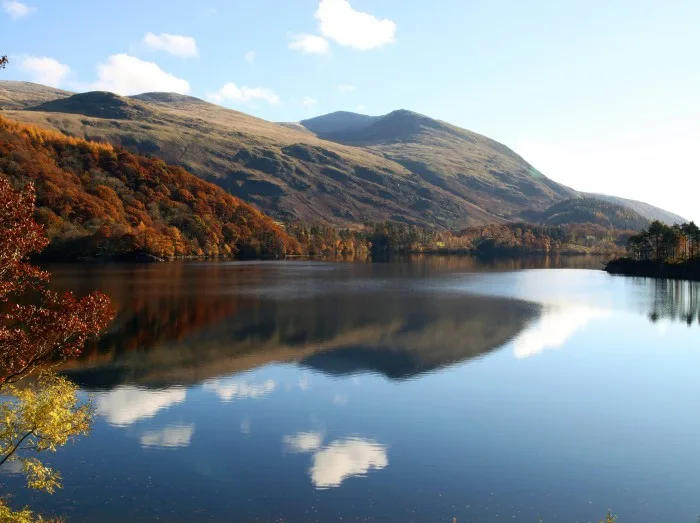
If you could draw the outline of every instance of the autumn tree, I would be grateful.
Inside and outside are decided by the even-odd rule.
[[[27,257],[42,250],[48,242],[43,229],[33,218],[35,197],[34,187],[30,184],[23,190],[14,190],[5,178],[0,179],[0,385],[17,381],[38,369],[48,367],[58,359],[77,355],[88,338],[96,334],[105,327],[112,314],[109,300],[103,293],[95,293],[79,298],[70,293],[59,294],[46,288],[48,273],[30,264]]]
[[[37,459],[37,454],[47,451],[53,451],[75,437],[88,431],[91,418],[90,404],[79,404],[76,387],[66,379],[46,372],[62,359],[79,353],[87,339],[99,333],[112,317],[110,301],[104,294],[96,293],[80,298],[70,293],[60,294],[47,289],[48,273],[29,263],[29,256],[42,250],[48,242],[43,229],[33,218],[35,198],[34,188],[30,184],[22,190],[15,190],[5,178],[0,177],[0,393],[6,398],[0,405],[0,466],[13,462],[20,462],[29,487],[51,492],[60,485],[60,475]],[[10,521],[18,520],[23,513],[13,513],[0,500],[0,515],[15,514]],[[15,384],[33,373],[38,373],[38,379],[26,382],[19,386]]]

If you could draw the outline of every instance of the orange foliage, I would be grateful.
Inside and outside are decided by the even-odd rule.
[[[299,252],[299,244],[268,217],[253,207],[228,194],[224,190],[189,173],[180,167],[166,165],[162,160],[140,156],[110,145],[67,136],[57,132],[0,118],[0,171],[17,187],[33,181],[37,189],[37,206],[36,219],[46,226],[51,243],[48,252],[71,257],[94,256],[117,256],[141,252],[163,257],[184,256],[280,256]]]

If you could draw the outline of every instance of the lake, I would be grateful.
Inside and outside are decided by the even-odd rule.
[[[571,258],[484,263],[471,258],[427,256],[389,263],[260,262],[252,263],[176,263],[136,266],[68,265],[53,267],[55,286],[83,293],[99,288],[111,296],[119,314],[101,341],[62,368],[95,401],[96,417],[93,433],[49,457],[64,476],[64,488],[53,495],[25,492],[11,473],[0,478],[15,494],[13,505],[27,504],[41,513],[66,515],[69,521],[133,522],[162,521],[275,521],[498,522],[560,523],[598,521],[611,508],[623,523],[697,522],[700,505],[700,283],[616,277],[602,272],[598,260]]]

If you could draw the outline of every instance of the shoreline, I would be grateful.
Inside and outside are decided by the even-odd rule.
[[[661,261],[643,260],[637,260],[630,258],[619,258],[609,262],[604,269],[608,274],[617,275],[680,280],[700,281],[700,261],[696,260],[691,262],[671,263]]]
[[[49,255],[39,255],[32,258],[34,262],[42,264],[99,264],[103,263],[116,264],[141,264],[162,263],[186,261],[266,261],[322,260],[335,261],[347,259],[380,262],[406,256],[445,256],[468,257],[483,259],[516,259],[520,258],[579,257],[606,258],[606,254],[594,253],[583,253],[567,250],[546,252],[542,251],[533,251],[529,252],[506,250],[502,252],[485,252],[474,250],[451,251],[447,250],[431,250],[429,251],[402,251],[361,255],[339,254],[331,255],[308,254],[288,255],[280,257],[268,256],[255,257],[215,256],[193,256],[161,257],[146,253],[127,253],[115,255],[77,257],[57,255],[53,253]]]

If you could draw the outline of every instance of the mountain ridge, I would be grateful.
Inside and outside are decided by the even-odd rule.
[[[335,119],[355,121],[349,134],[347,122],[328,127],[328,114],[312,120],[326,129],[349,136],[330,139],[303,126],[306,120],[295,124],[277,124],[189,96],[172,93],[146,93],[125,98],[109,93],[72,93],[20,82],[0,82],[0,108],[6,116],[57,130],[73,136],[105,141],[141,154],[152,155],[181,166],[200,177],[253,204],[280,221],[325,222],[337,226],[358,226],[365,222],[390,220],[434,228],[451,228],[519,220],[534,210],[544,210],[558,201],[582,195],[576,191],[549,179],[508,147],[476,133],[406,110],[398,110],[378,118],[346,112],[330,113]]]

